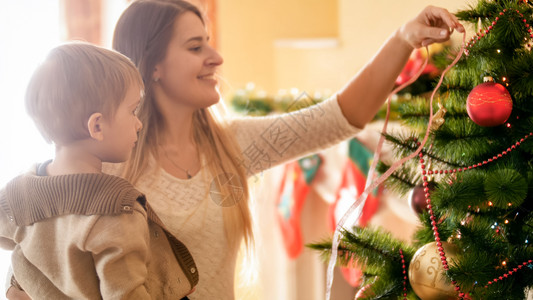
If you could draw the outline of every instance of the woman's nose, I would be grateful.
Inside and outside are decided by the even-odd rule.
[[[136,128],[137,128],[137,132],[141,131],[142,127],[143,129],[143,125],[142,122],[138,119],[140,118],[136,117],[137,121]]]
[[[221,55],[213,48],[211,48],[211,52],[207,62],[208,65],[217,66],[221,65],[223,63],[223,59]]]

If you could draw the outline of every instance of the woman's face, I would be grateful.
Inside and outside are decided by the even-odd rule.
[[[177,18],[174,24],[173,34],[169,43],[166,55],[162,61],[156,65],[154,72],[154,77],[159,79],[154,88],[159,89],[167,97],[183,105],[189,106],[195,109],[207,107],[219,101],[218,82],[216,78],[217,67],[222,64],[223,60],[216,50],[208,44],[209,38],[205,27],[200,18],[192,12],[187,12]]]

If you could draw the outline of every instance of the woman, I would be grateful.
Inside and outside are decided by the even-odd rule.
[[[428,7],[419,16],[396,31],[370,63],[335,97],[304,113],[264,118],[248,118],[223,121],[217,120],[213,107],[219,100],[216,73],[223,61],[221,57],[208,43],[209,38],[201,15],[195,7],[183,1],[136,1],[126,9],[115,27],[113,47],[133,60],[138,66],[146,85],[145,101],[139,114],[146,128],[141,135],[133,158],[127,165],[125,176],[147,195],[148,200],[170,230],[186,244],[198,264],[200,279],[196,292],[191,295],[191,299],[233,299],[233,281],[236,257],[241,238],[250,246],[252,238],[246,178],[268,168],[329,146],[351,137],[371,120],[383,103],[413,49],[435,42],[446,41],[450,36],[449,27],[464,31],[455,17],[442,8]]]
[[[217,70],[224,60],[208,43],[209,39],[202,16],[198,9],[187,2],[179,0],[141,0],[134,2],[124,11],[115,28],[113,47],[130,58],[138,67],[145,83],[145,98],[138,115],[144,125],[132,157],[123,170],[123,175],[147,196],[148,201],[170,231],[189,248],[197,264],[201,279],[190,299],[234,299],[234,275],[237,252],[243,239],[249,249],[253,239],[248,193],[247,178],[274,166],[327,147],[351,137],[371,121],[385,100],[413,49],[433,43],[447,41],[454,29],[465,32],[454,16],[444,9],[430,6],[424,9],[417,17],[396,30],[376,55],[336,96],[313,107],[282,116],[225,120],[219,118],[214,106],[220,98],[217,86]]]

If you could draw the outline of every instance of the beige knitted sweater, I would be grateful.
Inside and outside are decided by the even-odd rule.
[[[192,299],[214,299],[223,300],[234,299],[234,277],[238,246],[229,244],[225,237],[222,213],[225,208],[217,204],[216,197],[212,197],[211,183],[214,178],[203,169],[190,180],[179,179],[158,168],[152,159],[150,168],[140,179],[136,187],[147,196],[148,202],[172,234],[179,238],[190,250],[197,264],[201,278],[195,292],[188,297]],[[230,120],[230,126],[236,137],[243,154],[244,164],[252,181],[263,171],[283,163],[331,146],[353,136],[359,130],[348,123],[341,111],[336,98],[334,97],[317,105],[293,113],[274,116],[237,118]],[[118,170],[107,170],[117,175]]]
[[[57,176],[36,176],[33,172],[14,178],[0,193],[0,246],[5,249],[13,250],[12,267],[18,282],[33,299],[178,299],[186,295],[198,281],[198,275],[193,261],[186,248],[172,237],[167,235],[153,211],[144,209],[144,196],[126,181],[118,177],[104,174],[81,174]]]

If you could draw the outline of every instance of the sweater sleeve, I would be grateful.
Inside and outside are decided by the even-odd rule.
[[[7,295],[8,290],[12,287],[12,279],[14,275],[13,272],[11,265],[10,264],[7,270],[5,284],[5,293],[6,297]]]
[[[0,248],[7,250],[13,250],[16,245],[13,239],[15,234],[16,226],[11,220],[6,211],[7,207],[8,207],[4,197],[5,197],[5,191],[3,188],[0,192]]]
[[[145,286],[148,274],[147,265],[150,257],[149,248],[149,236],[146,212],[136,203],[132,214],[124,214],[113,216],[101,216],[92,228],[85,241],[85,250],[92,253],[96,269],[100,282],[100,291],[103,299],[151,299]]]
[[[323,102],[287,113],[273,116],[237,118],[230,120],[230,127],[235,134],[241,150],[241,164],[247,171],[249,177],[280,164],[287,162],[332,146],[354,135],[361,130],[351,125],[344,116],[338,103],[336,95]],[[308,103],[310,99],[298,99],[292,106],[298,107],[299,100]]]

